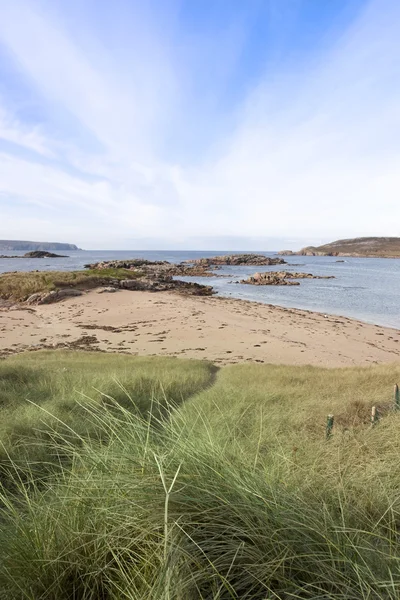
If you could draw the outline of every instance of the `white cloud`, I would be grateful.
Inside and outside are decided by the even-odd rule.
[[[72,242],[107,248],[107,241],[147,238],[165,240],[172,247],[177,241],[222,236],[250,238],[283,237],[325,239],[358,235],[396,235],[400,212],[400,50],[397,27],[400,6],[389,0],[373,0],[361,16],[331,49],[306,66],[305,72],[281,72],[276,78],[262,78],[234,114],[237,124],[228,137],[220,138],[216,129],[214,146],[199,160],[186,165],[173,164],[157,153],[169,116],[180,130],[174,106],[180,106],[179,95],[186,92],[183,81],[179,87],[180,65],[173,62],[167,32],[164,40],[154,38],[155,47],[149,55],[132,58],[132,78],[127,78],[126,64],[113,72],[111,59],[105,64],[91,52],[86,52],[55,17],[49,17],[33,3],[1,1],[0,36],[21,69],[45,99],[71,114],[102,143],[102,153],[75,146],[68,135],[55,140],[46,138],[41,129],[27,126],[0,107],[0,136],[55,160],[36,162],[5,154],[0,159],[0,203],[12,210],[12,199],[48,211],[48,218],[40,223],[40,237],[51,237],[68,229]],[[0,237],[20,237],[20,223],[1,220]],[[31,238],[39,230],[37,221],[32,220]],[[152,48],[148,38],[139,48]],[[45,223],[51,223],[48,235]]]
[[[52,153],[48,146],[48,141],[42,133],[38,125],[31,127],[27,126],[22,123],[13,115],[11,115],[0,103],[0,140],[4,140],[48,157],[52,157]]]

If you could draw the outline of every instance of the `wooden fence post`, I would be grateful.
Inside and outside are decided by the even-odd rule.
[[[396,411],[400,410],[400,393],[398,384],[395,384],[394,389],[394,407]]]
[[[379,419],[379,413],[376,407],[377,406],[373,406],[371,410],[371,425],[372,427],[375,426]]]
[[[328,440],[331,438],[332,434],[333,427],[334,423],[334,415],[330,414],[327,416],[326,429],[326,439]]]

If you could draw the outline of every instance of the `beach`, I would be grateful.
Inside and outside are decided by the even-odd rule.
[[[397,362],[400,355],[400,331],[340,316],[333,316],[304,310],[284,308],[255,302],[219,297],[185,297],[168,291],[160,293],[120,291],[113,293],[100,293],[96,290],[56,304],[31,307],[21,305],[0,308],[0,356],[45,348],[71,348],[112,352],[123,352],[135,355],[156,355],[206,359],[218,364],[231,364],[241,362],[339,367]]]

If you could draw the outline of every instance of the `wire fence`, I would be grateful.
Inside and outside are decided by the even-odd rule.
[[[335,418],[333,414],[327,414],[325,436],[328,441],[333,436],[334,430]],[[392,411],[400,411],[400,394],[399,385],[395,383],[394,387],[393,402]],[[371,407],[371,413],[370,417],[371,427],[374,427],[379,421],[381,414],[376,405]]]

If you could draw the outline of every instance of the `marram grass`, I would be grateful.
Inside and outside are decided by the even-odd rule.
[[[222,369],[213,385],[213,376],[197,382],[181,403],[151,396],[147,405],[134,386],[122,402],[99,403],[98,397],[74,399],[81,419],[96,436],[80,433],[72,444],[69,433],[76,421],[65,422],[66,428],[52,430],[50,446],[68,456],[63,468],[40,480],[29,461],[12,463],[14,487],[3,490],[1,508],[0,599],[86,600],[201,600],[249,599],[392,600],[400,598],[399,496],[400,471],[398,467],[400,415],[389,412],[374,429],[358,417],[354,424],[345,419],[350,396],[368,407],[370,396],[390,402],[391,383],[399,374],[398,367],[327,371],[313,369],[242,366]],[[328,443],[324,436],[325,416],[331,409],[344,419]],[[154,384],[157,379],[157,359],[147,361]],[[188,361],[184,368],[200,369],[201,363]],[[297,403],[306,402],[306,414],[295,408]],[[314,427],[308,416],[315,409]],[[279,409],[285,426],[279,427]],[[129,377],[122,384],[127,390]]]

